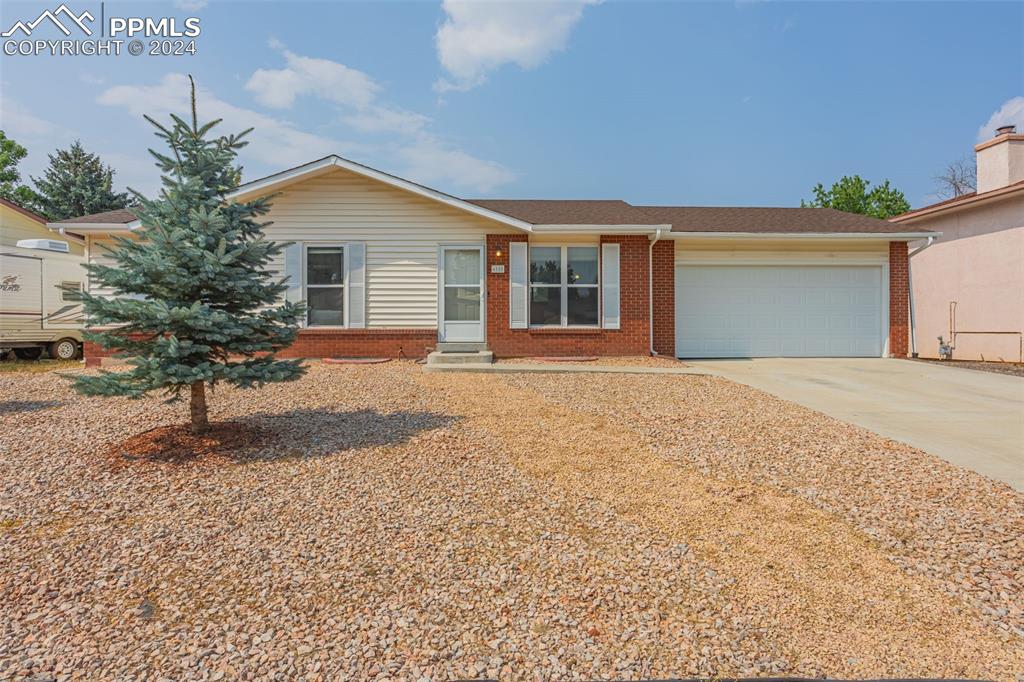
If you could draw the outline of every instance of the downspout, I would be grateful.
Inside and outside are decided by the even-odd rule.
[[[928,236],[926,244],[917,248],[908,255],[908,261],[907,265],[908,273],[909,323],[910,321],[911,343],[911,357],[914,358],[918,357],[916,342],[916,325],[912,275],[912,257],[921,252],[933,244],[936,238],[933,236]]]
[[[649,343],[651,356],[657,356],[658,354],[654,347],[654,303],[653,280],[653,250],[654,244],[658,242],[662,231],[659,227],[655,232],[654,237],[649,246]]]

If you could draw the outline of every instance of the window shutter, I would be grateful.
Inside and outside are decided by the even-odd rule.
[[[292,243],[284,248],[284,274],[287,278],[286,284],[288,288],[285,293],[285,300],[289,302],[297,303],[303,300],[302,264],[302,245],[297,243]]]
[[[601,264],[602,295],[603,303],[603,313],[602,326],[607,329],[620,329],[620,246],[616,243],[607,243],[602,245]]]
[[[346,245],[346,255],[348,278],[348,284],[346,288],[348,327],[353,328],[366,328],[366,278],[365,273],[366,267],[365,242],[351,242]]]
[[[524,329],[528,327],[528,247],[526,242],[510,242],[509,247],[509,270],[510,292],[509,297],[510,319],[510,329]]]

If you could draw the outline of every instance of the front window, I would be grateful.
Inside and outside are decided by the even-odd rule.
[[[539,246],[530,248],[530,324],[536,326],[597,326],[599,319],[598,288],[598,248],[589,246]]]
[[[323,246],[321,247],[308,247],[306,251],[306,286],[307,322],[308,326],[344,326],[344,249],[340,246]]]

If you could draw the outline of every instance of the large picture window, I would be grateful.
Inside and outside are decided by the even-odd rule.
[[[311,246],[306,248],[306,284],[307,326],[344,326],[344,248],[340,246]]]
[[[599,322],[598,246],[536,246],[529,249],[530,289],[530,324],[534,326],[597,326]]]

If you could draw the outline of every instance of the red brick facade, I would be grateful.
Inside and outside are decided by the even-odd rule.
[[[889,242],[889,353],[891,357],[907,357],[909,342],[909,275],[908,244],[904,242],[894,242]]]
[[[363,357],[410,358],[415,359],[424,358],[437,344],[437,330],[433,328],[411,328],[407,329],[303,329],[294,344],[277,355],[282,358]],[[87,366],[97,366],[102,358],[114,355],[117,351],[105,351],[95,344],[86,342],[83,348]]]
[[[489,348],[499,357],[534,356],[604,356],[645,355],[649,353],[652,334],[648,292],[649,282],[653,280],[653,345],[658,353],[672,358],[675,352],[675,241],[664,238],[653,245],[653,254],[647,236],[601,236],[601,243],[620,243],[620,329],[612,330],[598,328],[572,329],[553,328],[511,329],[509,322],[509,243],[515,241],[528,241],[526,233],[488,235],[486,249],[486,337]],[[293,346],[280,353],[280,357],[355,357],[422,358],[437,345],[437,329],[408,328],[404,329],[303,329]],[[889,354],[894,357],[906,357],[908,353],[909,310],[908,250],[906,242],[889,242]],[[87,366],[98,364],[101,357],[114,355],[87,341],[84,350]],[[491,265],[505,265],[504,273],[491,272]]]
[[[508,244],[513,241],[527,241],[527,234],[507,234],[487,236],[487,324],[486,335],[489,348],[498,356],[574,356],[593,355],[604,356],[645,355],[649,353],[648,263],[650,242],[646,236],[601,236],[601,243],[620,243],[620,330],[543,328],[537,329],[511,329],[509,315],[509,287]],[[506,265],[504,273],[492,273],[490,265]]]
[[[673,240],[663,239],[653,245],[652,261],[653,281],[653,339],[654,349],[657,353],[674,358],[675,347],[675,244]]]
[[[437,345],[437,328],[409,328],[405,329],[305,329],[299,332],[298,338],[292,346],[277,355],[283,358],[308,357],[312,358],[329,357],[351,357],[424,358]]]

